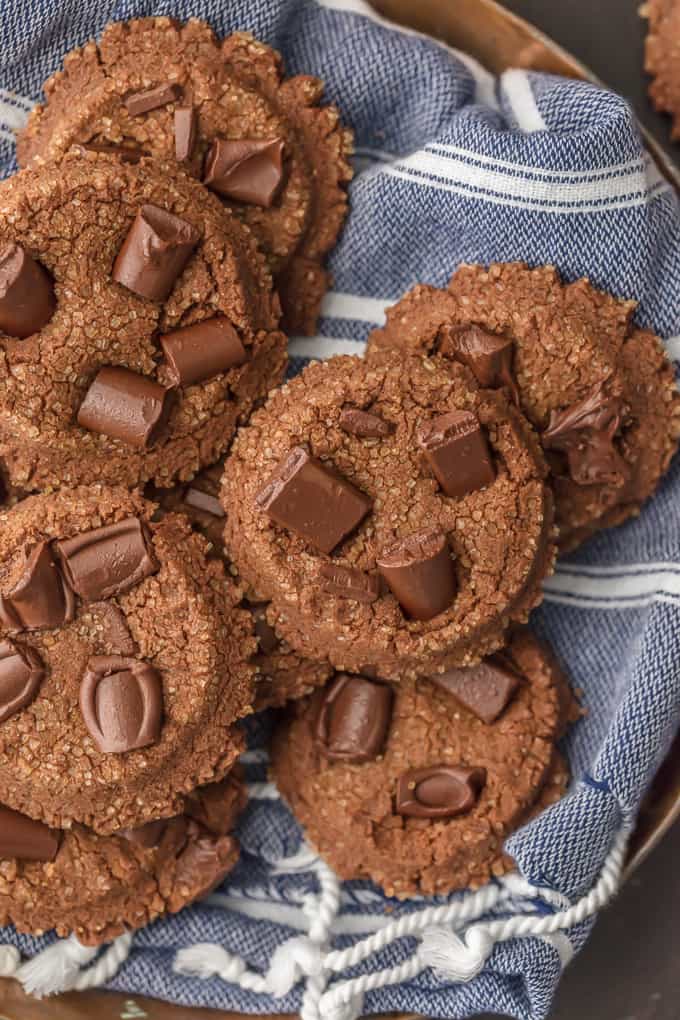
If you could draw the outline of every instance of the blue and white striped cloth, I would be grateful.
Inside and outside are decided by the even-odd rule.
[[[587,273],[595,285],[640,302],[636,320],[666,338],[670,358],[680,358],[680,219],[677,197],[644,151],[631,110],[622,99],[592,85],[516,70],[494,80],[467,57],[415,34],[399,31],[372,16],[359,0],[5,0],[0,21],[0,170],[14,171],[13,134],[65,52],[99,33],[108,21],[147,15],[202,16],[221,34],[246,28],[282,51],[289,71],[318,74],[356,134],[357,155],[349,221],[331,263],[335,286],[324,302],[319,338],[292,340],[293,361],[342,351],[359,352],[370,328],[383,321],[383,310],[418,280],[443,285],[459,262],[523,259],[533,264],[554,263],[567,281]],[[240,829],[244,859],[216,895],[135,935],[129,955],[108,987],[180,1002],[253,1013],[302,1012],[305,1017],[349,1017],[391,1010],[450,1018],[491,1011],[534,1020],[546,1017],[563,965],[584,944],[592,918],[550,936],[516,938],[496,945],[478,977],[463,983],[413,963],[419,942],[384,928],[388,921],[423,911],[427,903],[396,904],[366,882],[344,884],[338,904],[313,855],[305,851],[297,825],[266,780],[266,719],[254,727],[247,765],[253,798]],[[616,840],[632,824],[644,791],[676,732],[680,713],[680,469],[677,461],[659,492],[638,520],[598,537],[560,563],[533,623],[554,645],[584,693],[589,715],[573,729],[565,745],[575,779],[570,796],[509,841],[526,883],[499,894],[495,914],[546,917],[581,899],[596,885]],[[317,977],[316,991],[293,979],[260,987],[255,978],[289,965],[308,936],[339,951],[385,929],[389,934],[344,973]],[[199,943],[223,947],[237,964],[212,978],[178,951]],[[55,940],[19,937],[8,928],[0,937],[30,957]],[[379,971],[384,978],[353,985],[343,1001],[318,998],[325,990]],[[311,929],[332,914],[323,938]]]

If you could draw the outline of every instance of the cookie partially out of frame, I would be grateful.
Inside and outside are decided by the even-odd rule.
[[[93,486],[30,497],[0,516],[0,803],[61,829],[77,822],[103,834],[177,813],[184,796],[198,785],[216,781],[228,771],[243,748],[243,735],[235,723],[252,710],[255,670],[249,660],[256,650],[251,615],[237,606],[239,595],[218,560],[208,559],[205,539],[192,532],[186,518],[170,514],[155,522],[155,505],[124,489]]]
[[[317,850],[343,879],[368,878],[380,885],[388,895],[404,898],[417,893],[433,895],[480,884],[509,870],[513,863],[502,852],[503,839],[539,808],[557,800],[566,787],[568,768],[555,750],[555,742],[578,713],[566,679],[550,650],[526,631],[517,632],[502,655],[470,668],[451,671],[435,679],[403,680],[392,687],[375,678],[347,674],[335,678],[326,689],[293,706],[274,738],[272,771],[278,787]]]
[[[563,285],[554,266],[531,268],[522,263],[491,264],[490,268],[464,264],[455,272],[446,290],[419,284],[388,311],[386,326],[371,333],[366,357],[383,356],[387,350],[438,355],[449,364],[465,363],[484,384],[504,388],[539,432],[551,469],[561,550],[571,549],[601,528],[615,525],[638,513],[643,502],[653,493],[675,452],[680,434],[680,399],[671,364],[657,336],[630,323],[636,302],[621,300],[594,288],[585,278]]]
[[[75,142],[95,148],[123,146],[122,155],[131,160],[141,151],[164,161],[176,158],[187,171],[207,183],[254,232],[277,279],[288,332],[314,332],[320,301],[329,284],[322,260],[336,241],[347,211],[346,185],[352,173],[347,161],[352,145],[351,132],[340,124],[337,108],[320,104],[324,83],[309,74],[285,78],[280,54],[246,33],[235,33],[220,42],[206,23],[193,19],[183,25],[168,17],[157,17],[109,24],[98,43],[91,42],[65,56],[64,68],[45,83],[46,104],[36,107],[18,141],[18,158],[23,167],[36,157],[59,160]]]
[[[652,103],[658,111],[669,114],[672,118],[671,137],[674,141],[680,139],[680,78],[678,74],[678,60],[680,56],[680,4],[675,0],[645,0],[639,10],[641,15],[649,20],[648,31],[645,43],[644,69],[652,78],[648,90]]]

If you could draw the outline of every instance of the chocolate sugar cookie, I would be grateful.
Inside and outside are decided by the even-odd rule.
[[[345,187],[352,174],[347,159],[351,149],[351,133],[341,126],[335,106],[319,106],[324,84],[308,74],[285,79],[280,55],[247,33],[237,33],[220,42],[206,23],[193,19],[183,26],[168,17],[158,17],[108,25],[100,40],[66,55],[63,68],[45,83],[46,103],[35,108],[18,142],[18,159],[25,166],[36,156],[59,160],[75,142],[98,151],[117,151],[122,159],[135,161],[144,153],[165,161],[175,159],[231,207],[251,227],[267,256],[283,301],[288,332],[313,332],[321,299],[329,283],[322,259],[334,244],[346,214],[347,202]]]
[[[251,612],[258,649],[252,661],[256,670],[255,710],[284,705],[289,700],[304,697],[329,679],[332,669],[328,663],[307,659],[295,652],[285,640],[278,635],[268,616],[273,617],[273,613],[268,610],[268,603],[251,592],[243,599],[242,606]],[[187,485],[157,492],[159,501],[164,508],[185,514],[197,530],[209,540],[213,554],[225,557],[223,535],[225,514],[218,497],[224,464],[220,463],[201,472]],[[228,569],[234,570],[226,559]]]
[[[39,935],[53,928],[61,937],[74,933],[83,945],[98,945],[130,930],[140,928],[166,912],[173,913],[214,888],[235,865],[239,852],[238,843],[231,833],[247,799],[242,784],[231,775],[221,782],[201,788],[185,800],[182,813],[170,819],[150,822],[139,828],[108,836],[98,835],[78,823],[63,833],[5,807],[0,807],[0,924],[14,924],[18,931]]]
[[[674,141],[680,138],[680,79],[677,70],[680,47],[680,4],[675,0],[646,0],[639,9],[641,15],[647,18],[649,22],[645,46],[644,69],[652,78],[648,91],[652,103],[657,110],[669,114],[672,118],[671,137]]]
[[[555,758],[555,743],[573,714],[574,703],[565,677],[550,651],[525,630],[517,632],[502,655],[487,659],[477,666],[453,670],[432,680],[403,680],[393,687],[376,678],[339,674],[325,690],[291,707],[290,718],[275,735],[272,771],[281,792],[304,827],[310,840],[343,879],[369,878],[381,885],[388,895],[437,894],[478,884],[508,869],[509,863],[502,853],[502,840],[526,818],[547,785],[546,803],[564,783],[564,768]]]
[[[370,664],[383,676],[401,676],[405,669],[424,670],[471,663],[502,644],[509,621],[523,620],[541,598],[540,583],[553,561],[551,495],[544,485],[545,463],[527,424],[499,391],[481,390],[464,366],[453,368],[426,358],[385,359],[379,364],[352,357],[338,357],[309,367],[270,398],[239,434],[225,468],[221,500],[226,512],[225,540],[230,556],[243,579],[270,604],[270,622],[297,652],[343,669],[358,670]]]
[[[287,342],[278,329],[278,300],[272,292],[270,276],[250,232],[211,195],[172,164],[127,164],[107,155],[89,153],[22,172],[0,187],[0,451],[10,484],[29,491],[96,481],[134,485],[152,478],[160,486],[191,477],[199,468],[216,460],[228,445],[237,424],[284,374]]]
[[[94,486],[31,497],[1,514],[0,561],[0,803],[60,829],[78,822],[104,834],[176,813],[186,792],[223,777],[243,748],[243,737],[235,722],[252,710],[254,670],[249,660],[256,649],[250,615],[237,607],[238,595],[219,561],[206,559],[206,544],[182,516],[169,514],[154,522],[154,505],[121,488]]]
[[[638,513],[642,503],[652,494],[675,452],[680,434],[680,398],[674,379],[674,371],[657,336],[630,324],[635,304],[597,290],[585,279],[563,285],[554,266],[532,269],[521,263],[491,264],[489,268],[463,264],[453,276],[446,291],[419,284],[387,312],[387,326],[371,333],[367,356],[389,349],[432,353],[467,365],[483,386],[503,387],[540,433],[553,476],[560,547],[569,550],[600,528],[617,524]]]

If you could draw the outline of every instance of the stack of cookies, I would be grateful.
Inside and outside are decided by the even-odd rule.
[[[501,848],[508,833],[561,796],[570,776],[556,743],[580,710],[554,654],[525,627],[558,552],[638,511],[668,466],[680,434],[680,400],[658,338],[630,325],[634,304],[595,291],[585,280],[564,287],[553,268],[462,266],[445,291],[419,285],[401,300],[370,339],[367,356],[313,363],[285,386],[287,331],[313,333],[328,278],[323,262],[346,216],[351,138],[314,77],[285,78],[277,54],[245,33],[219,41],[205,24],[158,18],[111,25],[99,40],[68,56],[18,141],[22,171],[0,186],[0,455],[7,491],[0,550],[0,920],[36,934],[52,928],[94,945],[180,907],[218,884],[239,857],[233,830],[246,799],[236,763],[245,743],[240,721],[255,710],[284,706],[272,748],[272,775],[315,846],[343,878],[370,878],[397,897],[475,887],[513,866]]]

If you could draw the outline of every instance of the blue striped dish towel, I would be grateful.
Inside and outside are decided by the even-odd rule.
[[[617,889],[625,843],[646,787],[670,744],[680,717],[680,467],[677,463],[639,519],[598,537],[559,563],[533,624],[557,648],[590,709],[565,742],[575,781],[568,797],[510,839],[519,872],[474,893],[397,904],[367,882],[340,883],[304,842],[298,827],[267,778],[268,717],[253,719],[246,765],[252,800],[240,826],[243,860],[220,888],[203,902],[93,953],[71,940],[20,937],[10,928],[0,933],[0,972],[17,973],[28,988],[50,985],[35,974],[60,973],[51,988],[105,986],[128,993],[248,1013],[300,1013],[305,1020],[347,1020],[383,1010],[459,1019],[485,1010],[527,1020],[546,1018],[562,970],[586,940],[597,911]],[[335,286],[324,302],[318,338],[292,338],[293,371],[311,356],[361,351],[369,330],[383,321],[384,309],[418,280],[443,286],[458,263],[514,260],[555,264],[567,281],[587,274],[596,286],[639,301],[637,322],[666,338],[669,358],[680,358],[680,218],[677,198],[645,152],[631,110],[622,99],[591,85],[513,69],[495,80],[465,55],[381,21],[359,0],[17,0],[4,4],[0,24],[0,169],[14,172],[13,134],[66,52],[100,32],[108,21],[147,15],[202,16],[221,34],[246,29],[282,51],[289,71],[318,74],[356,134],[356,169],[349,221],[330,263]]]

